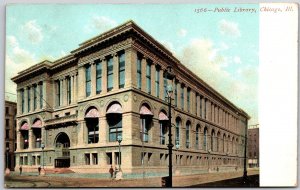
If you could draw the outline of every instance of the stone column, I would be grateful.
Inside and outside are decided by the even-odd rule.
[[[200,110],[201,112],[200,107],[200,96],[198,96],[200,95],[196,96],[197,106],[196,110],[196,114],[199,118],[200,116]]]
[[[28,92],[27,94],[28,88],[26,87],[24,87],[24,113],[27,113],[28,111],[28,97],[27,99],[28,96]]]
[[[17,115],[20,115],[21,113],[21,107],[22,109],[21,104],[22,104],[21,97],[21,91],[19,90],[17,90]]]
[[[137,82],[136,75],[137,71],[136,67],[137,57],[137,51],[132,48],[129,48],[125,49],[125,88],[132,86],[137,87]]]
[[[43,105],[42,108],[44,109],[48,107],[47,103],[49,100],[47,92],[47,86],[50,85],[49,81],[44,80],[43,83],[43,99],[45,99],[41,101],[43,101]],[[55,95],[55,91],[57,90],[53,90],[52,92],[54,96],[51,97],[56,97]],[[53,89],[55,89],[54,87]],[[52,105],[53,107],[53,104]]]
[[[156,70],[155,65],[153,62],[151,65],[151,95],[156,96],[155,81],[155,74]]]
[[[119,89],[119,57],[117,53],[116,53],[114,54],[113,55],[113,89],[115,90]]]
[[[86,94],[85,85],[85,68],[86,67],[82,66],[78,68],[78,78],[77,82],[78,90],[77,88],[78,92],[78,100],[81,100],[85,98],[85,92]]]
[[[74,75],[71,75],[70,77],[70,81],[71,85],[70,83],[71,89],[70,88],[71,97],[70,103],[72,104],[74,101]]]
[[[164,93],[165,95],[164,88],[164,79],[163,75],[164,71],[161,69],[159,71],[159,84],[160,94],[159,95],[162,100],[165,100]]]
[[[61,90],[62,104],[60,105],[65,106],[67,105],[67,82],[66,78],[62,78],[64,79],[61,79]]]
[[[211,121],[211,102],[208,100],[207,99],[206,106],[206,110],[207,114],[206,112],[206,117],[208,121]]]
[[[31,106],[31,111],[34,111],[34,85],[31,85],[31,90],[30,88],[31,93],[30,91],[31,99],[31,105],[30,108]]]
[[[19,131],[17,131],[17,151],[20,151],[21,147],[21,132]]]
[[[99,117],[99,136],[100,134],[99,139],[100,137],[99,142],[101,144],[106,144],[109,140],[108,135],[108,131],[109,133],[106,119],[106,115]],[[125,136],[121,137],[124,138],[125,138]]]
[[[214,103],[211,103],[211,107],[210,105],[211,109],[211,115],[210,113],[211,117],[211,121],[214,122],[215,122],[215,118],[214,115],[215,117],[214,112]]]
[[[40,88],[41,83],[38,83],[37,86],[36,90],[37,102],[36,107],[37,105],[37,110],[40,110],[40,101],[41,97],[40,90],[41,86]]]
[[[196,101],[196,96],[195,98],[196,94],[193,90],[190,90],[190,110],[191,108],[190,113],[196,115],[197,114]]]
[[[78,88],[78,79],[77,78],[78,76],[76,72],[74,76],[73,75],[74,81],[74,85],[73,92],[74,90],[74,95],[73,98],[74,96],[73,101],[76,102],[77,102]]]
[[[78,138],[78,144],[79,146],[83,146],[84,144],[84,133],[85,121],[83,120],[79,120],[78,123],[79,127]]]
[[[92,62],[91,65],[91,96],[95,96],[96,94],[96,66],[95,62]]]
[[[99,60],[101,60],[102,68],[102,93],[107,93],[107,79],[108,81],[107,74],[107,60],[103,57]]]
[[[142,75],[141,80],[142,80],[141,83],[141,90],[144,92],[146,92],[146,70],[147,60],[145,59],[148,59],[144,56],[143,56],[141,64],[141,77]]]
[[[28,139],[29,147],[27,148],[32,149],[33,147],[33,134],[32,129],[28,129],[30,130],[27,132],[29,132],[28,137]]]
[[[187,88],[188,87],[184,86],[184,109],[182,110],[187,111]]]

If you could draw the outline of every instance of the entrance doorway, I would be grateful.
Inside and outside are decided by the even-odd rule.
[[[55,157],[56,157],[54,161],[55,168],[63,168],[70,167],[70,153],[69,149],[70,145],[70,140],[67,134],[63,132],[62,132],[57,135],[55,143]]]

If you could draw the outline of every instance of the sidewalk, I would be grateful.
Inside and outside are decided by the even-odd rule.
[[[69,176],[64,173],[63,177],[58,174],[54,176],[41,176],[30,174],[25,174],[21,176],[14,172],[13,175],[6,177],[4,183],[6,187],[161,187],[161,178],[157,177],[142,179],[130,179],[116,180],[101,178],[77,178]],[[214,173],[194,175],[184,176],[177,176],[173,177],[173,187],[184,187],[206,183],[241,177],[244,174],[241,172],[233,172],[229,173]],[[247,175],[254,175],[260,172],[257,170],[249,170]]]

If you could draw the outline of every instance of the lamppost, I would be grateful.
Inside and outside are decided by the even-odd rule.
[[[171,105],[173,89],[172,84],[169,84],[167,87],[167,96],[168,100],[169,114],[168,113],[169,119],[169,139],[168,149],[169,151],[169,177],[166,184],[167,187],[172,187],[172,150],[173,146],[172,142],[172,138],[171,125],[172,127],[171,120],[172,116],[171,115]],[[172,83],[172,81],[175,76],[173,73],[172,67],[168,65],[167,70],[165,73],[165,77],[171,81]]]
[[[119,160],[118,158],[119,171],[121,171],[120,160],[121,157],[120,144],[122,141],[122,137],[123,136],[119,135],[117,136],[117,140],[119,144]]]
[[[41,145],[42,151],[42,166],[41,175],[45,175],[44,164],[44,151],[45,145],[42,141]]]
[[[177,152],[176,157],[176,170],[177,170],[179,164],[178,163],[178,154],[179,144],[178,140],[176,140],[175,147]],[[176,172],[175,170],[175,175],[176,173]]]
[[[10,174],[9,161],[9,152],[10,148],[8,147],[6,147],[6,167],[5,174],[8,175]]]

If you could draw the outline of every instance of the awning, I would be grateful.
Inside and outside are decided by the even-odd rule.
[[[150,109],[145,106],[142,106],[140,110],[140,114],[142,115],[146,115],[153,116],[153,113],[149,110]]]
[[[160,112],[159,115],[159,119],[160,121],[164,121],[169,120],[168,116],[163,112]]]
[[[96,108],[92,108],[92,110],[91,108],[85,116],[85,118],[98,118],[100,116],[98,110]]]
[[[28,130],[29,128],[29,126],[27,122],[26,122],[21,126],[20,130]]]
[[[42,127],[42,123],[41,120],[37,119],[39,120],[37,120],[33,123],[32,128],[41,128]]]
[[[111,105],[107,111],[106,115],[107,114],[112,114],[110,113],[118,114],[122,114],[122,108],[120,104],[116,103],[115,103]]]

